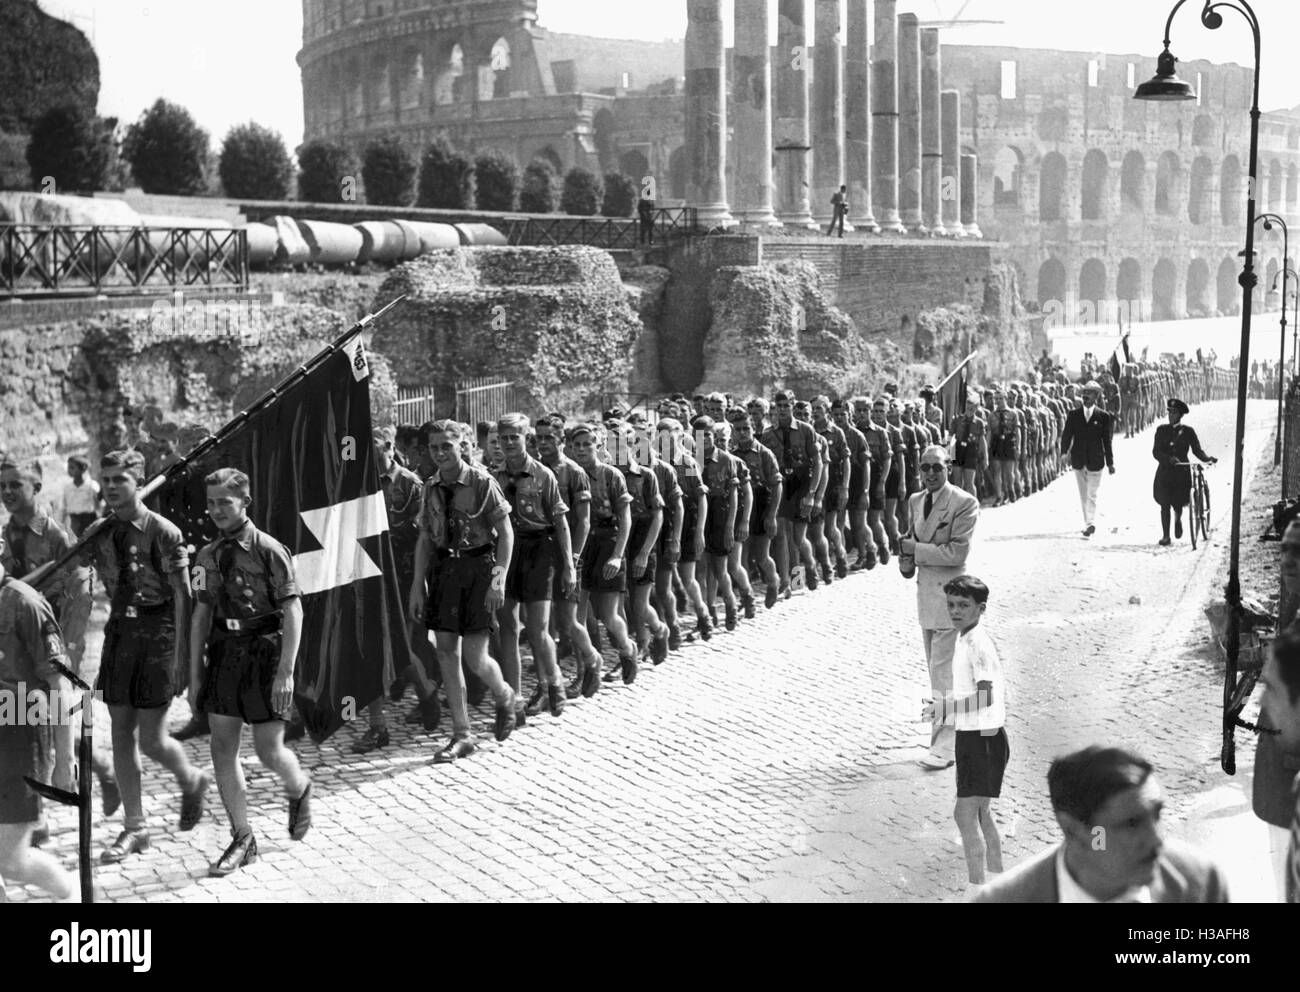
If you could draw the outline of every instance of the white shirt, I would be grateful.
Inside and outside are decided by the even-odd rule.
[[[953,694],[956,699],[977,696],[977,683],[984,681],[992,683],[992,704],[974,710],[975,702],[983,699],[973,700],[964,711],[960,707],[955,715],[955,728],[959,731],[973,731],[996,730],[1004,726],[1006,717],[1005,698],[1005,685],[1000,659],[994,646],[981,624],[959,635],[954,649],[952,664]]]
[[[1102,900],[1095,898],[1078,884],[1070,874],[1065,862],[1064,846],[1059,850],[1055,860],[1059,903],[1152,903],[1152,898],[1149,885],[1131,887],[1112,899]]]
[[[69,481],[62,492],[62,504],[60,508],[65,515],[77,514],[96,513],[98,509],[97,504],[97,498],[100,491],[100,486],[94,479],[84,478],[81,487]]]
[[[1084,422],[1090,422],[1091,417],[1096,408],[1095,406],[1091,407],[1084,405],[1082,408]]]

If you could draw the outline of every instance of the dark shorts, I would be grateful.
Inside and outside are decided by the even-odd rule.
[[[899,459],[895,458],[891,464],[891,469],[885,481],[885,499],[890,500],[898,500],[905,494],[902,489],[903,472]]]
[[[582,557],[581,588],[591,593],[624,593],[627,587],[627,561],[623,560],[619,571],[613,579],[605,579],[602,574],[604,565],[611,555],[616,543],[616,531],[603,529],[590,532]]]
[[[958,798],[975,797],[999,798],[1004,774],[1009,756],[1008,740],[1004,727],[988,735],[978,731],[957,731],[955,749],[957,792]]]
[[[217,632],[207,643],[208,665],[199,700],[199,710],[208,714],[239,718],[248,724],[260,724],[284,719],[275,712],[272,702],[272,690],[280,655],[280,633],[230,636]]]
[[[495,562],[493,554],[488,553],[477,556],[455,557],[450,555],[443,556],[435,552],[435,558],[424,620],[425,626],[434,631],[459,635],[491,632],[496,630],[495,614],[486,608],[486,598],[491,582],[491,572]]]
[[[828,487],[824,497],[823,504],[825,512],[833,515],[838,512],[837,508],[844,497],[844,489],[843,485],[837,486],[833,485]]]
[[[764,522],[770,508],[770,491],[754,487],[753,496],[749,525],[749,536],[754,537],[766,537]]]
[[[640,521],[634,520],[625,556],[628,560],[625,564],[629,578],[628,585],[633,586],[653,585],[655,575],[658,565],[658,553],[653,549],[648,558],[646,570],[638,576],[632,577],[632,563],[644,544],[648,533],[650,524],[649,520]]]
[[[855,464],[851,467],[849,485],[849,496],[848,509],[852,511],[863,509],[868,500],[868,494],[863,491],[865,470],[863,466]]]
[[[553,590],[558,577],[556,573],[556,543],[551,533],[529,534],[517,531],[511,564],[507,576],[505,594],[508,599],[521,603],[548,601],[553,598]]]
[[[726,501],[711,499],[709,501],[705,532],[705,551],[711,555],[720,556],[725,556],[729,554],[725,541],[728,532],[726,517]]]
[[[24,776],[38,777],[40,743],[39,728],[27,725],[0,726],[0,824],[23,824],[36,822],[40,815],[40,799],[23,781]]]
[[[172,607],[168,605],[162,610],[135,618],[111,617],[105,627],[101,666],[96,687],[102,694],[103,703],[110,706],[128,706],[138,709],[154,709],[169,706],[175,693],[172,674],[176,633]]]
[[[681,541],[681,549],[680,562],[687,563],[693,563],[698,561],[701,550],[700,545],[696,538],[696,532],[698,524],[698,511],[688,510],[684,514]]]
[[[797,520],[801,515],[801,501],[808,494],[810,478],[806,470],[783,476],[783,485],[782,498],[778,511],[778,518]]]
[[[977,439],[976,441],[962,442],[958,441],[955,446],[956,454],[953,464],[964,470],[978,471],[981,467],[980,460],[980,446]]]
[[[562,551],[558,542],[552,541],[553,560],[551,598],[555,602],[577,602],[580,583],[576,583],[571,594],[566,597],[563,587],[563,570]]]

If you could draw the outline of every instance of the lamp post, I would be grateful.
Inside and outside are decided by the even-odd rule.
[[[1300,342],[1300,301],[1300,280],[1300,274],[1297,274],[1296,270],[1284,264],[1282,273],[1275,277],[1271,291],[1276,291],[1278,280],[1284,275],[1289,275],[1296,284],[1290,291],[1293,299],[1297,299],[1297,321],[1293,326],[1292,375],[1296,376],[1297,358],[1297,346]],[[1283,304],[1285,308],[1285,286],[1283,292]]]
[[[1296,286],[1300,286],[1300,277],[1297,277],[1295,270],[1286,265],[1284,260],[1281,272],[1276,276],[1269,293],[1277,291],[1279,278],[1282,283],[1282,303],[1281,336],[1284,348],[1286,325],[1286,299],[1287,295],[1286,282],[1287,276],[1297,280]],[[1280,464],[1283,429],[1282,415],[1285,380],[1285,369],[1284,356],[1279,361],[1279,417],[1277,430],[1278,436],[1275,449],[1275,467]],[[1294,288],[1290,291],[1297,300],[1297,327],[1300,328],[1300,291]],[[1293,330],[1293,366],[1296,360],[1295,347],[1295,333]],[[1285,469],[1283,475],[1285,480],[1286,474]],[[1283,494],[1285,497],[1285,485]]]
[[[1277,213],[1263,213],[1258,218],[1266,231],[1272,230],[1274,224],[1281,227],[1283,238],[1282,299],[1278,376],[1277,424],[1275,442],[1275,467],[1281,464],[1284,371],[1285,365],[1286,301],[1286,264],[1289,257],[1289,232],[1285,221]],[[1272,289],[1276,290],[1276,282]]]
[[[1233,698],[1235,694],[1241,630],[1241,595],[1239,569],[1242,500],[1243,494],[1243,453],[1245,436],[1252,298],[1257,279],[1254,270],[1253,253],[1259,120],[1260,28],[1258,19],[1247,0],[1205,0],[1200,16],[1203,27],[1214,30],[1222,26],[1223,18],[1218,9],[1225,7],[1238,12],[1247,20],[1253,34],[1254,64],[1248,167],[1248,194],[1245,233],[1246,239],[1243,270],[1238,279],[1243,291],[1242,324],[1238,370],[1238,385],[1228,579],[1225,589],[1228,617],[1226,636],[1227,663],[1225,672],[1223,742],[1220,761],[1226,773],[1235,774]],[[1133,98],[1159,101],[1196,99],[1193,87],[1176,76],[1176,59],[1169,50],[1172,20],[1187,0],[1178,0],[1168,15],[1163,43],[1155,77],[1137,87]]]

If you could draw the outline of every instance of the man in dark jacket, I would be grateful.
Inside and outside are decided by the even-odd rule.
[[[1078,486],[1085,527],[1083,533],[1086,538],[1095,534],[1096,501],[1103,468],[1113,475],[1115,471],[1112,450],[1112,426],[1110,415],[1097,404],[1103,392],[1098,382],[1089,380],[1082,389],[1083,406],[1068,412],[1061,438],[1061,454],[1069,453]]]

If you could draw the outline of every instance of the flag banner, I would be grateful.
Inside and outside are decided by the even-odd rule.
[[[189,544],[198,549],[218,535],[206,511],[205,477],[220,467],[234,467],[249,475],[253,497],[249,515],[255,525],[286,545],[293,557],[303,610],[303,631],[294,677],[297,708],[313,740],[322,741],[379,697],[394,678],[395,661],[404,669],[410,657],[404,630],[404,613],[372,439],[369,369],[360,332],[283,391],[274,401],[243,415],[226,437],[165,481],[147,504],[179,525]]]
[[[1113,352],[1109,361],[1109,372],[1117,384],[1121,377],[1121,367],[1116,352]]]
[[[945,429],[950,429],[952,419],[964,411],[966,404],[968,369],[969,357],[957,370],[946,378],[937,389],[935,399],[943,413]]]
[[[1126,364],[1133,364],[1134,360],[1128,343],[1130,334],[1132,332],[1126,332],[1123,336],[1121,343],[1124,354],[1124,360]]]

